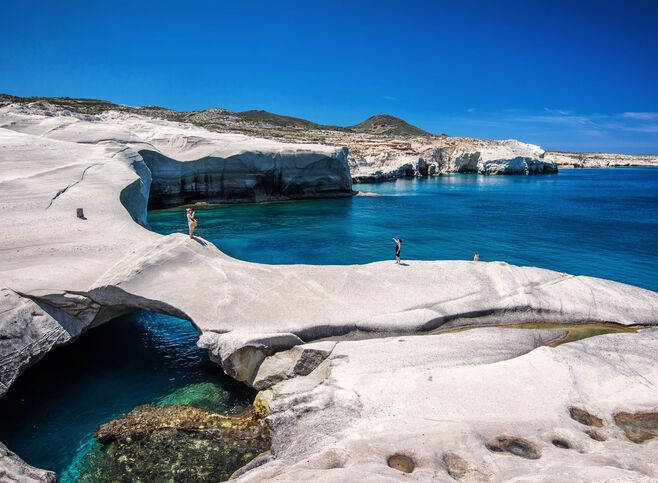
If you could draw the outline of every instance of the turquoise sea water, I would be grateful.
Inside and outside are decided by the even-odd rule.
[[[99,425],[123,414],[142,404],[159,402],[172,393],[176,399],[172,403],[180,402],[180,393],[186,389],[211,393],[216,410],[226,413],[238,411],[249,403],[254,393],[221,373],[217,365],[209,360],[206,351],[196,348],[197,332],[189,322],[172,317],[148,313],[140,313],[113,320],[88,332],[72,345],[58,349],[22,375],[0,402],[0,440],[32,465],[56,471],[64,482],[75,481],[79,471],[78,464],[94,443],[92,435]]]
[[[551,176],[495,176],[457,175],[354,186],[358,190],[382,195],[348,199],[224,206],[195,210],[199,225],[196,233],[216,244],[221,250],[239,259],[265,263],[353,264],[392,259],[394,254],[393,236],[403,238],[402,257],[408,259],[470,259],[479,251],[482,260],[502,260],[513,264],[538,266],[563,272],[601,277],[658,290],[658,168],[617,168],[613,169],[565,170]],[[152,229],[161,233],[185,232],[188,226],[182,209],[151,212],[148,219]]]
[[[402,256],[407,259],[470,259],[477,250],[483,260],[504,260],[513,264],[534,265],[571,273],[599,276],[658,290],[658,169],[562,170],[558,175],[495,177],[463,175],[355,186],[359,190],[381,195],[335,200],[224,206],[197,209],[198,233],[234,257],[255,262],[337,264],[363,263],[394,258],[393,235],[403,238]],[[198,335],[188,322],[163,315],[141,313],[114,320],[83,335],[75,344],[56,351],[24,374],[0,402],[0,440],[33,465],[57,471],[65,482],[76,480],[79,460],[94,443],[91,434],[101,424],[142,404],[183,400],[200,385],[214,387],[212,403],[225,413],[241,409],[254,394],[225,376],[195,344]],[[187,230],[183,209],[150,212],[151,228],[163,234]]]

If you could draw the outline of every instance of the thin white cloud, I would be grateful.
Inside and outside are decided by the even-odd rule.
[[[539,114],[526,112],[522,113],[510,109],[506,109],[499,112],[489,112],[485,115],[489,119],[503,120],[512,123],[531,123],[571,127],[582,130],[583,134],[591,134],[595,132],[599,135],[605,131],[622,131],[648,133],[658,133],[658,113],[650,112],[626,112],[614,114],[596,114],[578,115],[569,110],[559,110],[544,108],[543,113]]]
[[[612,130],[632,132],[649,133],[658,133],[658,124],[651,124],[629,125],[623,123],[617,122],[610,122],[601,126],[607,129]]]
[[[392,96],[384,96],[382,97],[386,100],[393,101],[397,100],[397,98]]]
[[[658,113],[654,112],[623,112],[622,117],[635,120],[642,121],[653,121],[658,120]]]
[[[594,124],[591,118],[587,116],[563,115],[526,115],[524,116],[520,116],[514,119],[515,121],[524,122],[531,122],[551,124],[572,125],[590,125]]]
[[[658,152],[658,112],[622,112],[606,114],[596,113],[579,113],[573,110],[544,108],[539,110],[515,109],[503,109],[496,111],[489,111],[466,109],[461,116],[452,117],[449,121],[466,129],[466,135],[472,135],[470,129],[476,128],[479,132],[474,135],[488,136],[494,138],[505,138],[512,137],[551,148],[568,149],[576,149],[581,146],[587,146],[586,150],[610,151],[620,150],[636,152]]]
[[[473,107],[467,109],[467,112],[472,113],[476,112],[477,110],[477,108]]]
[[[573,111],[569,110],[557,109],[546,108],[545,106],[544,111],[545,113],[563,116],[569,116],[573,114]]]

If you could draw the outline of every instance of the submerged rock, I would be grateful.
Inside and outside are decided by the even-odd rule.
[[[227,407],[236,407],[230,413],[235,413],[242,412],[245,408],[240,405],[235,406],[235,402],[230,401],[232,394],[224,387],[218,384],[210,382],[191,384],[181,388],[166,396],[159,400],[156,405],[160,407],[174,405],[186,405],[212,412],[224,412]]]
[[[270,447],[269,429],[251,407],[238,416],[228,416],[185,405],[175,405],[160,407],[147,405],[139,407],[122,417],[102,425],[94,434],[100,444],[86,456],[81,466],[82,481],[219,481],[228,479],[232,473],[243,466]]]

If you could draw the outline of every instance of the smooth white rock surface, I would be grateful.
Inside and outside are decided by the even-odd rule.
[[[218,133],[187,123],[179,123],[112,111],[95,116],[63,114],[52,116],[24,112],[25,106],[10,106],[0,109],[0,127],[45,138],[73,143],[100,145],[110,144],[134,153],[144,160],[151,173],[151,203],[157,206],[188,203],[205,200],[218,201],[256,201],[338,196],[350,196],[352,183],[347,162],[347,149],[316,144],[296,144],[249,137],[240,134]]]
[[[461,481],[655,481],[658,476],[658,438],[639,444],[629,441],[611,417],[618,411],[655,411],[658,406],[658,329],[649,329],[638,333],[608,334],[552,348],[544,346],[554,338],[557,331],[485,328],[438,335],[392,337],[370,340],[338,342],[327,360],[313,374],[281,382],[273,387],[268,420],[273,429],[273,460],[243,475],[240,481],[452,481],[444,455],[456,454],[468,463]],[[500,435],[529,441],[541,457],[528,459],[505,452],[491,452],[485,444]],[[605,419],[603,428],[586,427],[568,416],[571,406],[583,408]],[[410,475],[387,466],[387,459],[396,453],[410,457],[416,466]],[[608,439],[600,443],[583,432],[592,428]],[[552,442],[557,439],[567,442],[569,449],[557,448]]]
[[[63,312],[85,326],[100,323],[123,311],[136,308],[162,311],[187,318],[203,333],[200,341],[230,373],[248,382],[265,355],[311,340],[358,330],[376,332],[409,332],[430,330],[444,323],[561,321],[570,322],[614,322],[624,324],[654,324],[657,320],[658,293],[618,283],[586,277],[577,277],[529,267],[514,267],[501,262],[477,263],[462,261],[414,261],[403,267],[387,262],[350,266],[262,265],[233,260],[207,242],[179,235],[159,236],[134,222],[144,220],[150,180],[142,158],[132,149],[114,141],[89,144],[56,140],[0,128],[0,207],[4,215],[0,219],[0,280],[4,288]],[[33,122],[16,122],[42,134],[44,118]],[[87,220],[78,219],[74,211],[83,206]],[[18,345],[35,346],[33,338],[27,337]],[[236,374],[234,360],[240,360],[241,374]],[[13,343],[4,353],[19,350]],[[70,332],[74,338],[82,329]]]
[[[56,346],[73,341],[80,333],[123,312],[138,308],[160,311],[189,319],[201,332],[200,343],[234,377],[252,384],[265,358],[312,340],[338,336],[357,330],[377,337],[430,330],[444,324],[460,325],[523,322],[609,322],[653,325],[658,322],[658,294],[636,287],[588,277],[578,277],[530,267],[516,267],[501,262],[411,261],[404,267],[389,261],[356,266],[262,265],[234,260],[206,241],[179,234],[161,237],[137,224],[145,221],[150,172],[137,150],[145,136],[138,126],[116,121],[115,129],[107,131],[107,123],[115,121],[36,117],[3,111],[0,130],[0,243],[0,372],[2,393],[22,371]],[[490,422],[488,436],[508,428],[509,413],[527,418],[528,427],[543,427],[543,416],[565,424],[561,417],[545,411],[561,409],[570,397],[557,398],[573,386],[560,356],[588,360],[580,352],[573,355],[566,349],[527,351],[545,336],[533,334],[530,340],[492,335],[474,342],[467,336],[459,351],[436,356],[427,344],[446,336],[404,337],[399,350],[385,345],[388,339],[340,343],[328,350],[332,355],[306,376],[299,376],[293,368],[278,385],[301,402],[308,398],[309,405],[292,412],[299,416],[318,407],[336,407],[336,416],[382,413],[358,431],[369,434],[368,447],[378,448],[370,464],[359,458],[349,476],[358,477],[361,471],[381,472],[381,455],[414,440],[429,426],[433,438],[423,447],[430,448],[457,439],[466,449],[481,440],[461,428],[471,411]],[[586,397],[609,417],[609,410],[592,391],[601,390],[619,405],[632,409],[652,403],[646,391],[656,391],[652,373],[645,374],[649,359],[656,363],[653,332],[609,339],[619,347],[610,351],[616,362],[608,367],[599,346],[580,343],[598,366],[588,370],[597,384],[578,383],[576,393],[586,387]],[[437,392],[423,373],[459,395],[453,371],[464,371],[470,395],[481,385],[487,390],[482,396],[493,408],[444,403],[457,422],[438,425],[399,413],[404,406],[383,393],[390,388],[404,394],[411,414],[425,414],[450,392]],[[314,451],[330,451],[332,419],[332,412],[318,413],[307,443]],[[189,153],[192,159],[206,153],[203,140],[191,147],[189,137],[180,147],[175,136],[164,140],[148,139],[160,149]],[[544,412],[533,415],[536,400],[530,391],[546,392],[551,389]],[[604,446],[598,465],[615,457],[616,446]],[[617,386],[608,386],[606,380],[621,371],[626,375]],[[643,447],[654,449],[653,442],[634,450],[637,458],[647,466]],[[499,476],[513,469],[501,463],[490,471]],[[327,374],[342,388],[328,392]],[[320,400],[305,394],[318,384]],[[456,369],[453,358],[473,362]],[[399,418],[392,432],[383,421]],[[292,459],[284,454],[266,468]],[[76,218],[76,208],[84,208],[86,219]],[[312,476],[316,470],[304,467],[300,475]],[[491,468],[473,456],[476,467]],[[354,421],[345,420],[345,429],[353,428]],[[366,443],[354,440],[355,449]],[[425,399],[419,403],[409,393]]]

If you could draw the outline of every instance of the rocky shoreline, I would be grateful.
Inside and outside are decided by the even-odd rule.
[[[297,144],[308,143],[346,147],[348,164],[354,184],[387,181],[405,177],[418,177],[438,175],[445,173],[475,173],[487,175],[505,175],[554,174],[561,168],[586,167],[591,168],[625,166],[658,166],[658,155],[634,155],[603,153],[574,153],[544,150],[538,146],[513,140],[487,140],[431,134],[392,116],[382,115],[374,116],[355,126],[344,127],[320,125],[307,120],[260,111],[232,112],[228,110],[215,108],[191,112],[180,112],[154,106],[131,107],[93,99],[47,98],[24,98],[0,94],[0,106],[11,106],[28,114],[76,116],[88,120],[113,112],[117,116],[140,116],[151,119],[173,121],[189,126],[198,126],[213,132],[239,134]],[[205,184],[193,175],[185,181],[188,189],[207,195],[212,192],[227,200],[215,183]],[[267,193],[277,186],[277,177],[265,172],[263,193]],[[308,195],[292,185],[289,197]],[[154,191],[152,200],[158,199]]]
[[[343,148],[294,144],[205,131],[196,127],[120,113],[91,118],[18,112],[13,108],[0,111],[0,202],[4,215],[0,220],[0,395],[22,372],[57,347],[74,341],[81,333],[137,308],[170,314],[190,321],[200,332],[199,343],[230,376],[260,390],[257,403],[263,406],[272,440],[271,452],[235,476],[242,481],[284,480],[437,479],[503,480],[538,475],[547,478],[562,475],[562,480],[632,478],[640,481],[658,477],[654,415],[658,407],[658,329],[658,293],[610,281],[497,262],[416,261],[401,269],[385,262],[349,266],[265,265],[234,260],[207,241],[178,234],[161,236],[142,227],[160,157],[146,161],[140,152],[153,149],[182,164],[209,158],[275,164],[288,182],[317,187],[332,186],[337,193],[352,189]],[[638,332],[610,333],[550,348],[565,330],[492,327],[506,324],[545,323],[610,323],[638,328]],[[3,453],[0,463],[11,479],[33,470],[16,464],[15,454]],[[603,421],[594,430],[573,418],[569,408],[577,407]],[[265,186],[240,178],[241,186],[268,194]],[[455,333],[433,333],[436,329],[478,327]],[[84,219],[75,215],[83,207]]]
[[[566,168],[595,168],[618,167],[638,167],[643,166],[654,167],[658,166],[658,155],[632,155],[605,153],[581,153],[559,152],[548,152],[548,154],[554,158],[558,166]]]

